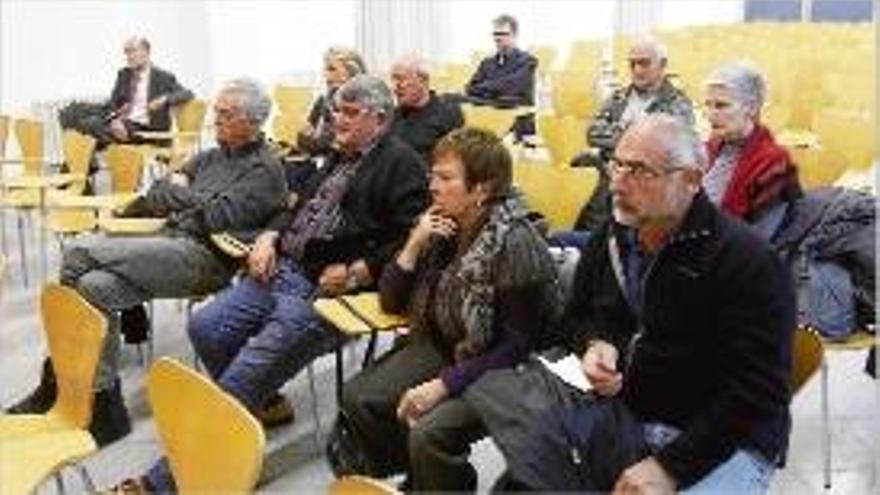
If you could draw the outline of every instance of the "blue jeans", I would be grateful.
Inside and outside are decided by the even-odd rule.
[[[762,494],[766,493],[775,470],[774,464],[763,457],[760,453],[751,450],[739,449],[730,458],[705,476],[695,484],[681,493],[694,494]],[[658,423],[644,424],[645,434],[645,440],[651,452],[657,452],[677,437],[680,431],[673,427]]]
[[[251,411],[258,409],[287,381],[317,357],[333,349],[335,342],[335,334],[324,325],[312,308],[312,299],[316,286],[295,263],[285,258],[279,262],[278,271],[266,286],[249,276],[219,294],[209,303],[194,314],[188,328],[189,336],[200,359],[219,386],[236,398]],[[174,486],[166,462],[162,460],[154,465],[147,474],[148,481],[157,491],[174,491]]]

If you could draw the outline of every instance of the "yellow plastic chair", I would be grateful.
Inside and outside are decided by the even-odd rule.
[[[111,178],[111,189],[114,194],[134,193],[137,189],[139,185],[143,171],[144,163],[144,155],[138,150],[136,146],[128,145],[111,145],[105,151],[103,156],[107,163]]]
[[[51,434],[44,434],[26,438],[0,441],[0,495],[13,495],[29,493],[35,493],[41,484],[49,477],[54,474],[59,493],[64,493],[63,481],[60,474],[62,469],[73,462],[78,462],[94,452],[95,446],[90,436],[77,431],[63,431]],[[82,464],[76,464],[87,490],[91,493],[95,493],[95,487]]]
[[[5,152],[6,142],[8,138],[9,127],[10,121],[10,117],[6,115],[0,115],[0,160],[5,159]]]
[[[544,144],[551,156],[553,165],[567,167],[574,156],[585,149],[586,144],[585,133],[586,123],[572,115],[540,115],[538,121],[538,130]]]
[[[292,145],[296,143],[296,138],[299,131],[303,129],[314,97],[314,88],[307,86],[276,85],[273,91],[273,98],[277,112],[272,121],[272,136],[277,141]]]
[[[819,369],[822,363],[824,350],[822,339],[815,330],[806,326],[799,326],[795,331],[793,345],[793,363],[791,378],[790,382],[791,386],[792,395],[796,394],[803,386]]]
[[[56,206],[63,205],[68,198],[81,197],[86,185],[89,167],[96,144],[96,139],[73,130],[65,130],[62,135],[63,154],[69,173],[75,178],[67,189],[59,191],[49,191],[54,193],[46,201]],[[70,207],[62,210],[54,208],[47,213],[47,228],[58,235],[59,242],[64,236],[94,229],[96,222],[95,212],[91,209]]]
[[[367,367],[373,359],[379,332],[396,330],[408,325],[408,317],[401,315],[386,313],[380,307],[378,292],[364,292],[358,294],[333,297],[322,297],[315,300],[313,307],[318,315],[325,321],[337,329],[339,338],[336,349],[336,387],[337,399],[341,404],[344,376],[342,349],[347,337],[360,337],[369,334],[369,339],[363,360],[362,367]]]
[[[544,216],[548,221],[551,231],[572,229],[580,211],[591,195],[598,182],[598,171],[593,168],[580,167],[576,168],[551,166],[527,163],[515,163],[513,170],[514,182],[522,191],[530,207]]]
[[[329,495],[401,495],[402,492],[376,479],[365,476],[357,475],[350,475],[334,480],[329,489]]]
[[[175,107],[172,112],[174,129],[169,131],[153,131],[139,132],[138,135],[146,139],[163,140],[171,141],[169,145],[140,145],[139,149],[144,157],[144,161],[148,162],[161,157],[168,163],[170,169],[177,170],[184,161],[200,149],[203,126],[208,104],[204,99],[192,99]]]
[[[44,287],[41,297],[41,312],[50,356],[58,384],[58,396],[52,408],[46,414],[0,415],[0,445],[27,449],[29,456],[16,455],[2,456],[3,473],[27,473],[40,466],[46,473],[57,472],[59,468],[78,461],[98,449],[87,429],[91,421],[94,392],[94,379],[107,325],[105,316],[87,302],[73,289],[56,284],[49,284]],[[6,489],[6,484],[19,482],[5,476],[0,478],[0,493],[21,493]],[[87,486],[92,486],[86,470],[80,469]]]
[[[467,126],[483,128],[491,131],[500,137],[506,136],[509,132],[517,116],[528,112],[523,109],[516,108],[512,109],[502,109],[489,106],[481,106],[465,104],[461,106]]]
[[[161,358],[151,367],[148,378],[148,393],[162,446],[166,453],[179,493],[251,493],[258,479],[263,461],[265,438],[261,425],[239,402],[222,390],[208,378],[170,358]]]

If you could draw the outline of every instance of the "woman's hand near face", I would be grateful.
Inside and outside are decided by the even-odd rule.
[[[411,230],[407,241],[403,249],[398,256],[397,261],[398,265],[405,270],[413,270],[416,262],[422,251],[429,245],[431,236],[447,238],[454,236],[457,231],[457,224],[451,219],[440,214],[437,205],[433,205],[420,216],[418,221]]]

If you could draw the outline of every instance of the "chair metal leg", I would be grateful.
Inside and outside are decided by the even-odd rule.
[[[362,369],[365,369],[371,365],[374,359],[375,350],[377,342],[378,336],[378,329],[372,328],[367,346],[365,350],[362,365]]]
[[[821,366],[821,397],[822,419],[822,441],[823,461],[824,489],[831,489],[831,447],[830,412],[828,386],[829,378],[829,369],[826,357],[823,355]]]
[[[18,234],[19,240],[19,250],[20,262],[22,270],[22,279],[25,288],[29,287],[27,267],[26,250],[25,246],[24,229],[22,213],[20,212],[17,219]]]
[[[308,377],[312,406],[312,411],[315,422],[315,436],[316,444],[320,449],[321,442],[320,442],[322,435],[322,426],[321,424],[315,375],[314,370],[314,364],[310,363],[307,367],[307,379]]]
[[[87,492],[87,493],[94,494],[98,492],[85,466],[80,463],[77,463],[77,467],[83,482],[83,484]]]
[[[336,361],[336,391],[337,407],[341,407],[342,402],[344,374],[343,371],[343,347],[345,343],[345,340],[341,332],[337,332],[337,344],[335,353]]]
[[[55,473],[54,477],[56,482],[56,489],[58,494],[63,494],[65,493],[65,489],[62,474],[62,470],[61,472],[60,470]]]
[[[2,251],[4,255],[8,254],[7,232],[6,229],[6,210],[0,207],[0,232],[2,232]]]
[[[146,343],[147,349],[147,361],[145,367],[150,365],[153,359],[154,353],[154,340],[155,318],[155,305],[153,300],[148,301],[148,315],[149,319],[148,332]]]

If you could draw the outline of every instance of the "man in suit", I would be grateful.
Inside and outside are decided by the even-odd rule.
[[[125,42],[124,49],[127,65],[118,71],[115,84],[110,99],[111,113],[107,121],[106,129],[113,141],[122,142],[139,141],[135,133],[139,131],[168,131],[171,126],[170,108],[190,100],[194,97],[193,93],[179,83],[173,74],[152,64],[150,60],[150,43],[145,37],[132,37]]]

